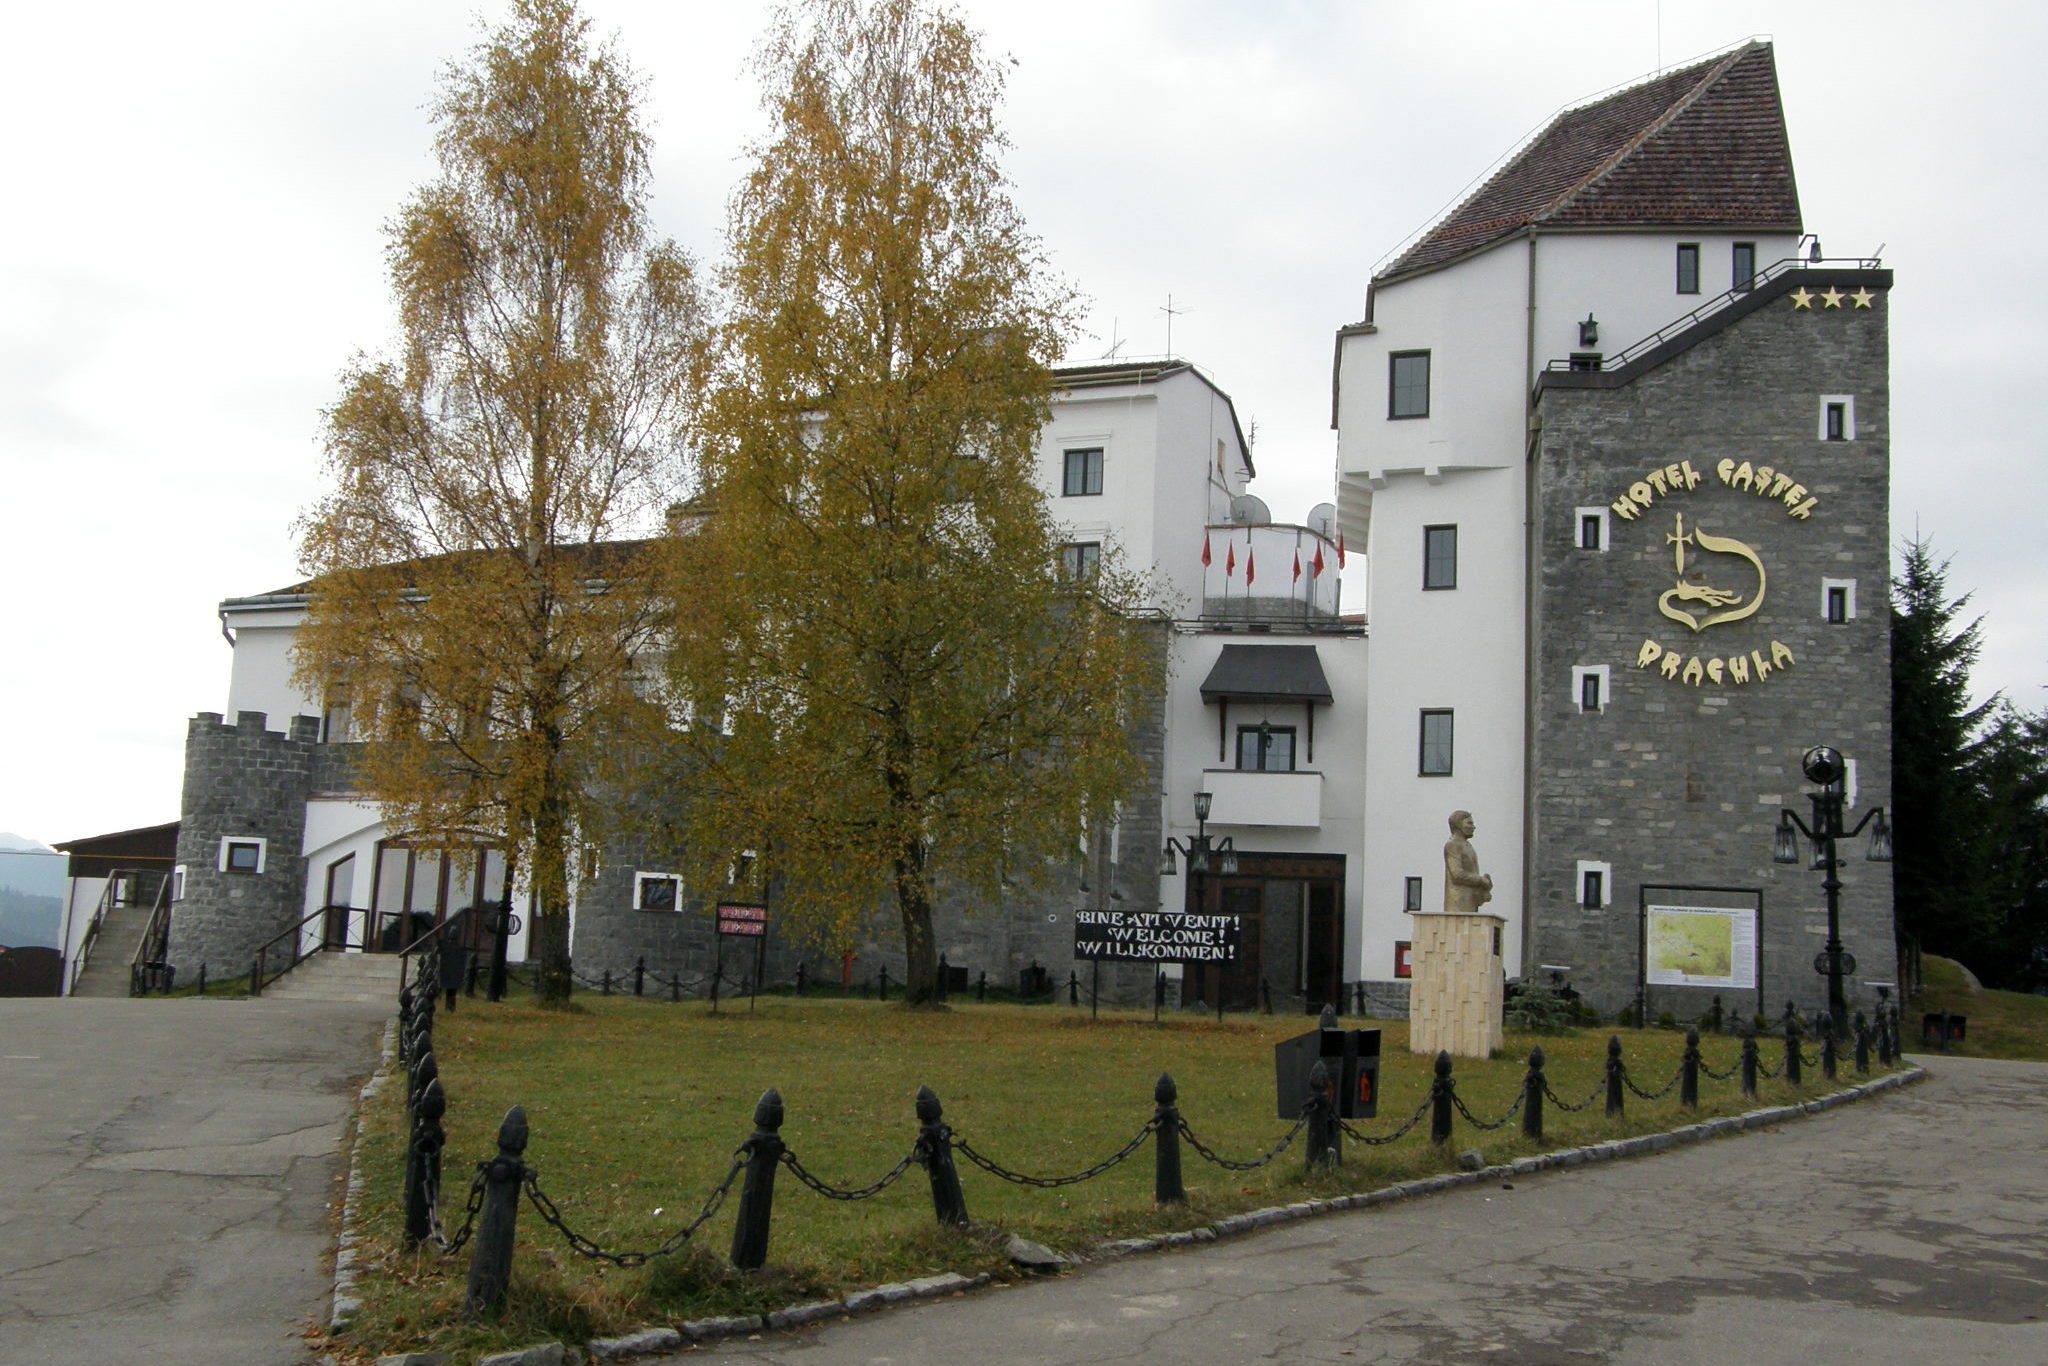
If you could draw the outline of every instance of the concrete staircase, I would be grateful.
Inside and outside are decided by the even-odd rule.
[[[152,915],[152,905],[141,904],[118,907],[105,914],[86,965],[70,993],[73,997],[129,997],[132,963]]]
[[[387,1003],[394,1012],[397,1008],[402,961],[397,954],[373,954],[320,951],[264,989],[262,1000],[286,1002],[338,1002]]]

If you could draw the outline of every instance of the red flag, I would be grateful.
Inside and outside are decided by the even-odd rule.
[[[1254,551],[1248,543],[1246,563],[1247,573],[1247,587],[1251,586],[1255,577]]]
[[[1293,581],[1298,582],[1302,572],[1302,567],[1298,545],[1297,545],[1294,552],[1292,577]]]
[[[1205,529],[1201,558],[1201,564],[1206,568],[1210,566],[1212,562],[1210,543],[1208,534]]]
[[[1234,543],[1228,543],[1227,547],[1226,560],[1226,578],[1234,577],[1235,561]]]
[[[1325,570],[1325,563],[1319,540],[1315,547],[1315,552],[1311,564],[1311,572],[1313,576],[1320,577]]]
[[[1340,530],[1337,546],[1337,561],[1340,571],[1345,567],[1345,543],[1343,534]]]

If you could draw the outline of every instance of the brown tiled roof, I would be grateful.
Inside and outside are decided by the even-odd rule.
[[[1696,229],[1803,231],[1771,44],[1753,41],[1727,54],[1670,72],[1559,115],[1480,187],[1376,277],[1381,282],[1447,263],[1533,226],[1570,228],[1669,227]]]

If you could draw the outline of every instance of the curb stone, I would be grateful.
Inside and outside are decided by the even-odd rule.
[[[565,1366],[569,1359],[564,1345],[559,1342],[550,1342],[512,1351],[488,1355],[477,1359],[476,1366]]]
[[[592,1355],[600,1359],[613,1359],[680,1350],[685,1344],[684,1335],[672,1328],[660,1327],[647,1329],[618,1337],[594,1339],[588,1344]]]
[[[368,1104],[386,1084],[396,1054],[397,1022],[395,1015],[388,1020],[381,1040],[378,1066],[358,1092],[354,1108],[348,1170],[336,1246],[333,1292],[328,1326],[331,1333],[345,1330],[360,1310],[360,1300],[355,1296],[357,1225],[365,1183],[362,1168],[363,1133],[361,1120]]]

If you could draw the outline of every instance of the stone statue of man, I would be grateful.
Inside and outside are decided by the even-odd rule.
[[[1473,913],[1491,898],[1492,878],[1480,871],[1478,857],[1470,841],[1476,827],[1470,812],[1459,810],[1450,815],[1449,825],[1452,835],[1444,847],[1445,873],[1444,909],[1445,913]]]

